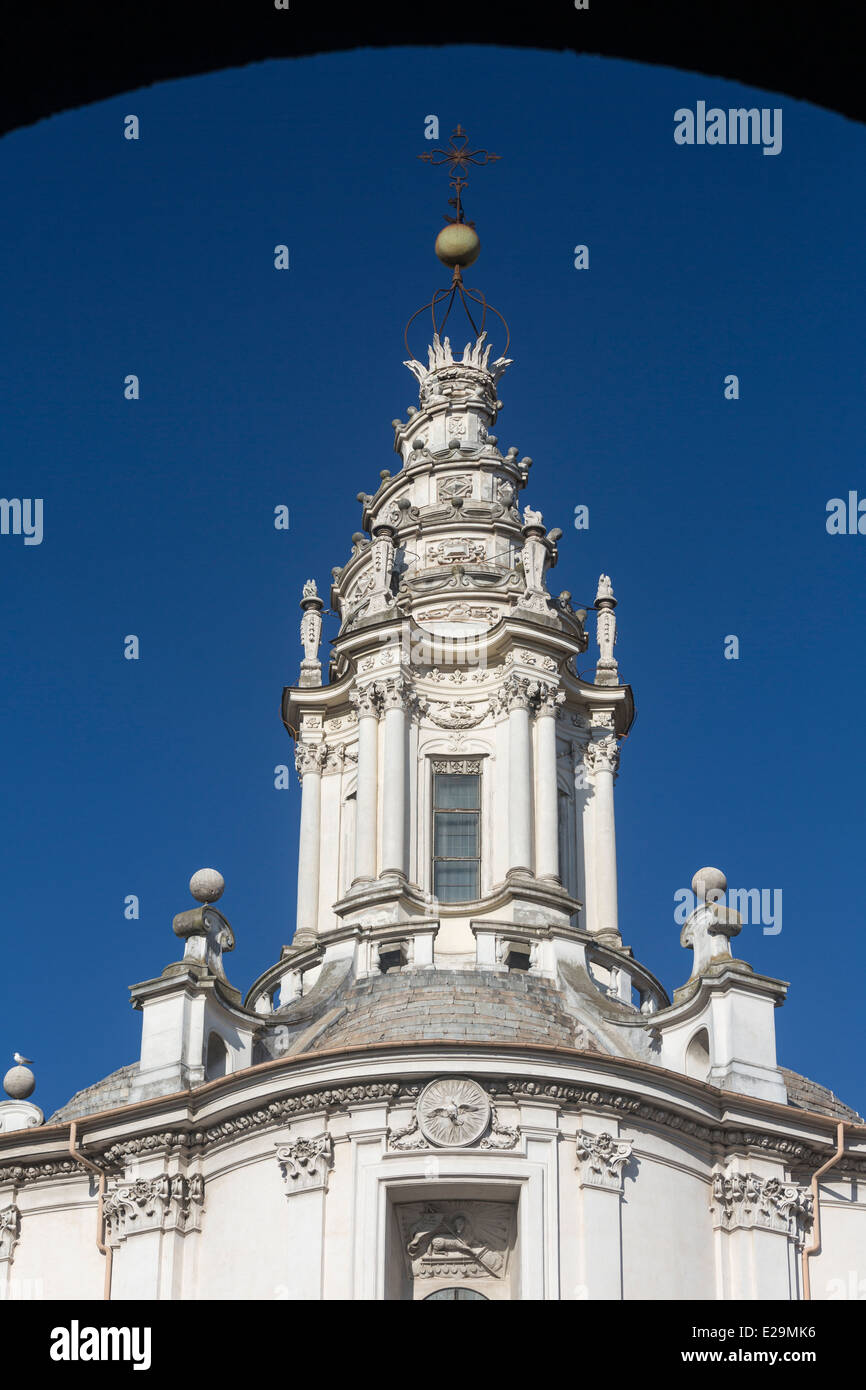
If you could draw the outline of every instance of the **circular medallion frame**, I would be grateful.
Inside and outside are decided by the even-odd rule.
[[[477,1142],[485,1132],[491,1120],[491,1104],[485,1092],[477,1082],[465,1077],[446,1077],[430,1082],[419,1095],[416,1110],[419,1127],[425,1138],[436,1147],[467,1147]]]

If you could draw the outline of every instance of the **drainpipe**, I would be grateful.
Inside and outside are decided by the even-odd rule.
[[[103,1207],[106,1185],[106,1173],[81,1153],[76,1144],[77,1122],[71,1121],[68,1151],[73,1159],[98,1176],[97,1230],[96,1245],[101,1255],[106,1257],[103,1300],[111,1300],[112,1265],[113,1249],[104,1243],[105,1227]]]
[[[811,1182],[811,1189],[813,1201],[814,1226],[812,1244],[804,1248],[802,1255],[803,1285],[803,1300],[811,1300],[811,1292],[809,1262],[810,1257],[820,1251],[821,1247],[819,1185],[820,1178],[835,1165],[844,1154],[845,1144],[845,1121],[839,1121],[837,1127],[837,1141],[835,1153],[814,1173]]]

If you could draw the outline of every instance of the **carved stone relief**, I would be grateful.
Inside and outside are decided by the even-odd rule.
[[[16,1205],[12,1204],[0,1210],[0,1262],[11,1261],[20,1236],[20,1211]]]
[[[478,724],[486,717],[488,710],[486,705],[474,705],[462,700],[457,700],[449,703],[431,704],[427,712],[429,719],[439,727],[450,729],[470,728]]]
[[[393,1149],[412,1150],[434,1148],[471,1147],[477,1144],[482,1149],[513,1148],[520,1138],[518,1129],[500,1125],[495,1108],[481,1086],[468,1078],[450,1077],[431,1082],[423,1090],[417,1100],[414,1114],[408,1125],[398,1130],[388,1132],[388,1146]]]
[[[500,1280],[506,1276],[510,1252],[514,1243],[516,1205],[512,1203],[472,1200],[442,1200],[398,1204],[397,1213],[408,1269],[413,1279]]]
[[[429,543],[426,548],[426,561],[428,566],[437,565],[443,566],[461,562],[483,562],[486,557],[486,544],[483,540],[466,537],[457,537]]]
[[[441,501],[450,499],[455,497],[468,498],[472,496],[472,475],[453,475],[438,481],[437,490],[437,498]]]

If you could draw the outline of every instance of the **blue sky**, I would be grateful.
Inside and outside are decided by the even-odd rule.
[[[46,1115],[74,1091],[137,1057],[140,1025],[126,991],[179,955],[170,920],[191,903],[186,881],[200,865],[219,867],[228,882],[222,905],[238,937],[228,976],[244,992],[293,931],[299,789],[275,790],[273,768],[292,759],[278,711],[282,686],[298,679],[300,585],[313,574],[323,592],[361,522],[357,491],[374,491],[380,469],[394,467],[390,421],[418,399],[401,344],[404,322],[444,279],[431,247],[446,207],[447,177],[418,161],[427,113],[503,156],[473,176],[464,201],[482,236],[482,256],[468,276],[508,318],[513,337],[497,437],[536,460],[525,499],[565,532],[553,584],[588,607],[603,569],[619,597],[619,661],[639,711],[616,784],[622,931],[635,953],[673,990],[692,968],[674,920],[674,897],[702,864],[720,865],[732,886],[783,891],[782,932],[745,926],[735,953],[792,988],[777,1018],[779,1059],[866,1109],[860,1050],[864,964],[862,874],[864,536],[828,536],[826,501],[866,487],[863,465],[864,129],[806,104],[697,75],[600,59],[490,48],[372,51],[263,64],[154,87],[48,120],[0,141],[7,214],[0,228],[4,307],[1,496],[44,498],[43,544],[1,535],[4,819],[1,847],[3,1047],[31,1055]],[[674,110],[707,105],[782,107],[783,151],[674,144]],[[291,270],[274,271],[274,244],[289,244]],[[123,660],[123,636],[140,636],[141,660]],[[126,374],[140,375],[141,400],[124,400]],[[590,246],[590,270],[573,269],[575,244]],[[141,139],[122,139],[126,114],[139,115]],[[290,530],[273,530],[275,505],[290,506]],[[739,375],[740,400],[724,400],[726,374]],[[575,505],[590,507],[589,530],[573,529]],[[125,895],[140,897],[140,920],[124,919]],[[739,636],[740,660],[724,659],[726,635]]]

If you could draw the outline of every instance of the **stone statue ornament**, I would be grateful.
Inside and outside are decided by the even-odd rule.
[[[599,658],[596,669],[596,685],[614,685],[619,684],[618,665],[613,653],[616,637],[616,624],[615,609],[617,605],[609,576],[602,574],[599,579],[595,605],[597,612],[597,639],[599,650]]]
[[[185,942],[182,963],[168,966],[162,974],[175,973],[184,966],[193,966],[199,972],[215,976],[233,993],[237,993],[228,984],[222,961],[223,954],[232,951],[235,946],[234,933],[228,921],[213,905],[222,895],[225,886],[223,876],[215,869],[202,869],[191,877],[190,890],[193,896],[201,905],[195,909],[187,910],[175,916],[172,923],[174,933]]]
[[[322,617],[323,601],[319,596],[315,580],[309,579],[304,583],[300,604],[302,611],[300,634],[304,652],[298,684],[303,687],[322,686],[321,664],[318,655],[322,631]]]
[[[733,959],[730,939],[741,931],[742,923],[740,914],[726,906],[724,900],[728,882],[723,872],[715,868],[707,867],[698,870],[692,880],[692,890],[697,899],[697,905],[682,927],[679,944],[694,951],[693,968],[686,989],[705,973],[711,972],[729,963],[738,968],[749,968]],[[679,992],[675,990],[675,1002]]]

